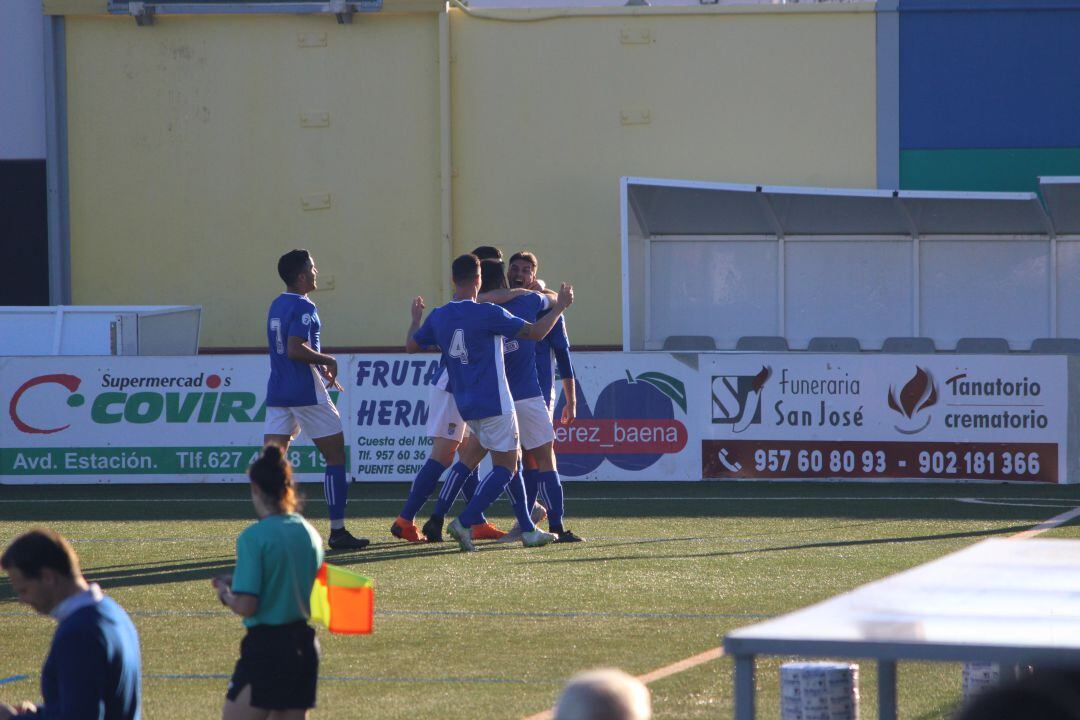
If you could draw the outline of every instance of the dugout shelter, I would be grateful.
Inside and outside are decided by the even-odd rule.
[[[806,350],[828,352],[879,350],[902,352],[948,351],[982,353],[1020,351],[1067,352],[1080,327],[1080,177],[1040,177],[1040,193],[888,190],[769,186],[624,177],[620,185],[624,350]]]

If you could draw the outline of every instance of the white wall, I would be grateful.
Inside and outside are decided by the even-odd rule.
[[[652,238],[638,242],[649,248],[645,291],[648,314],[631,319],[631,349],[659,350],[668,335],[712,335],[720,350],[733,349],[740,336],[783,335],[792,349],[805,349],[814,336],[849,336],[858,338],[863,349],[877,350],[889,336],[926,336],[934,339],[938,350],[952,350],[961,337],[1000,337],[1008,340],[1013,350],[1026,350],[1035,338],[1079,336],[1080,320],[1076,300],[1080,295],[1073,271],[1078,263],[1078,243],[1059,239],[1057,246],[1057,332],[1054,328],[1052,264],[1048,239],[1035,237],[923,237],[916,260],[912,238],[807,237],[786,239],[780,263],[778,240],[764,236],[757,238]],[[783,306],[778,308],[778,286],[783,283]],[[634,345],[642,328],[645,334],[643,345]]]

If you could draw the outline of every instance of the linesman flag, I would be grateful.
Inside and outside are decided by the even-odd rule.
[[[368,634],[372,633],[374,606],[373,581],[369,578],[346,569],[323,563],[316,576],[310,599],[311,619],[324,624],[332,633],[345,634]]]

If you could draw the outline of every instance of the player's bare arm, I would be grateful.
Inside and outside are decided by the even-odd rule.
[[[564,310],[574,302],[574,293],[572,285],[568,283],[562,283],[561,287],[551,311],[535,323],[527,323],[522,327],[517,336],[523,338],[537,341],[543,339],[551,330]]]
[[[546,295],[553,303],[557,297],[557,292],[547,287],[544,280],[537,278],[528,286],[530,290]]]
[[[576,417],[576,387],[574,378],[564,378],[562,380],[565,402],[561,418],[561,423],[566,424],[573,422]]]
[[[413,299],[410,309],[411,322],[407,332],[406,341],[406,351],[411,354],[422,351],[426,349],[414,340],[413,336],[420,327],[422,315],[426,306],[422,297],[418,296]]]
[[[498,288],[479,294],[475,300],[482,303],[487,302],[497,304],[504,304],[515,298],[526,294],[533,291],[526,288]]]
[[[315,351],[308,343],[306,339],[296,336],[289,336],[287,346],[287,357],[292,360],[317,366],[320,372],[329,384],[336,384],[336,379],[338,375],[338,362],[333,356]]]

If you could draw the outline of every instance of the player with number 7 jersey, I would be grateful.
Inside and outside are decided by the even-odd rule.
[[[332,550],[360,550],[369,544],[367,539],[352,536],[344,526],[348,489],[344,435],[339,413],[329,394],[328,387],[342,388],[337,381],[338,365],[334,357],[321,352],[320,333],[321,325],[316,307],[308,298],[308,293],[317,289],[318,270],[308,250],[295,249],[282,256],[278,263],[278,272],[287,289],[271,303],[266,326],[270,361],[263,443],[277,445],[285,452],[301,431],[306,433],[325,459],[324,492],[328,506],[331,530],[328,543]]]
[[[507,486],[516,468],[518,457],[519,435],[514,407],[503,360],[504,338],[541,339],[549,332],[564,309],[573,302],[573,287],[564,284],[550,313],[537,323],[530,323],[493,304],[475,302],[481,283],[479,260],[473,255],[464,255],[454,261],[452,271],[455,293],[454,300],[432,311],[422,325],[417,327],[424,306],[422,298],[415,298],[413,305],[413,323],[408,334],[406,348],[408,352],[417,352],[427,347],[437,346],[441,349],[458,411],[482,446],[491,453],[494,468],[481,482],[467,507],[448,529],[464,550],[474,550],[468,529]],[[537,530],[539,545],[554,540],[554,535]]]

